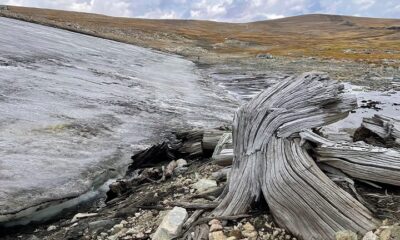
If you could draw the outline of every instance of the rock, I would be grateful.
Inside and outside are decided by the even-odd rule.
[[[144,239],[145,238],[145,234],[143,233],[138,233],[135,237],[138,239]]]
[[[172,176],[174,171],[177,166],[176,160],[175,162],[174,160],[170,162],[165,169],[165,175],[166,177],[170,177]]]
[[[114,235],[107,237],[107,240],[118,240],[119,236],[117,235],[118,234]]]
[[[137,234],[138,231],[134,228],[130,228],[126,233],[127,234],[133,234],[131,235]]]
[[[186,160],[182,159],[178,159],[177,161],[176,159],[176,163],[177,165],[175,169],[174,168],[174,173],[177,175],[184,173],[188,168],[186,167],[188,164]]]
[[[342,231],[336,232],[335,236],[336,240],[357,240],[358,238],[356,234],[356,233],[353,232],[348,230],[344,230]]]
[[[99,214],[96,213],[78,213],[72,218],[71,223],[75,223],[76,222],[80,219],[85,218],[96,216]]]
[[[369,232],[367,232],[362,239],[363,240],[378,240],[378,236],[376,235],[371,231]]]
[[[178,168],[184,167],[187,166],[188,163],[187,162],[185,159],[178,159],[176,162]]]
[[[379,237],[380,240],[396,240],[400,239],[400,226],[391,226],[383,230],[382,231]]]
[[[227,240],[237,240],[237,238],[232,236],[233,237],[228,237]]]
[[[226,236],[224,235],[223,231],[215,231],[217,232],[213,232],[209,233],[209,240],[226,240]]]
[[[182,229],[182,225],[183,225],[188,216],[186,209],[179,207],[174,207],[173,209],[166,214],[158,228],[152,238],[154,240],[170,240],[175,238],[178,236]]]
[[[221,222],[217,219],[213,219],[208,223],[211,227],[211,225],[216,224],[221,225]]]
[[[201,192],[205,191],[214,187],[217,187],[217,182],[215,180],[205,179],[200,179],[200,180],[192,185],[192,187],[196,189],[197,191]]]
[[[210,230],[209,231],[211,232],[222,231],[223,229],[222,225],[220,224],[213,224],[210,226]]]
[[[113,226],[112,230],[112,234],[116,234],[117,233],[123,229],[123,224],[117,224]]]
[[[48,231],[53,231],[57,229],[57,227],[53,225],[52,225],[48,227],[47,230]]]
[[[243,226],[243,228],[242,235],[250,240],[256,240],[258,236],[258,234],[253,225],[248,222]]]

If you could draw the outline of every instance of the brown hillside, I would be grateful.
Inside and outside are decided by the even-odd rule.
[[[258,54],[267,53],[274,55],[297,57],[307,56],[368,61],[373,62],[384,62],[399,66],[400,52],[400,19],[384,19],[312,14],[281,19],[238,24],[207,21],[185,20],[155,20],[111,17],[103,15],[43,9],[16,7],[10,7],[8,11],[2,11],[0,15],[39,23],[142,46],[154,48],[159,50],[181,54],[191,58],[204,57],[253,57]]]

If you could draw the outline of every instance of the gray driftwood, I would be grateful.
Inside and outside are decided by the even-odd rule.
[[[383,139],[388,139],[390,138],[394,140],[398,144],[400,144],[400,119],[398,119],[382,115],[377,114],[370,118],[364,118],[362,123],[362,127],[366,128],[376,134]]]
[[[285,80],[262,92],[253,99],[239,108],[234,117],[233,130],[233,137],[234,157],[228,185],[224,192],[220,205],[214,210],[214,214],[224,216],[241,214],[247,211],[251,203],[263,194],[277,223],[302,239],[334,239],[335,232],[346,229],[363,234],[376,227],[377,223],[370,211],[348,193],[340,188],[324,174],[301,145],[299,135],[302,130],[319,127],[339,120],[347,116],[349,111],[357,105],[354,97],[342,94],[343,85],[329,79],[327,75],[315,72],[302,74],[298,77]]]
[[[225,166],[230,166],[232,163],[233,158],[232,139],[232,133],[224,133],[220,138],[218,142],[215,147],[212,157],[214,163],[218,165]]]
[[[217,145],[218,142],[223,134],[227,132],[226,131],[215,129],[208,129],[210,130],[205,130],[203,135],[202,144],[203,150],[208,151],[213,151]]]
[[[393,149],[378,147],[369,145],[362,142],[355,143],[340,143],[328,146],[326,145],[319,146],[316,150],[318,162],[322,162],[335,168],[339,169],[350,176],[355,178],[400,186],[400,152]]]
[[[363,142],[349,143],[351,142],[344,142],[336,143],[326,139],[310,131],[304,131],[299,134],[304,144],[305,140],[316,143],[318,146],[315,150],[318,163],[328,165],[340,170],[353,178],[400,186],[400,152],[395,149],[391,149],[369,145]]]

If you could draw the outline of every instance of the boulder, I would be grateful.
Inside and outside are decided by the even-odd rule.
[[[158,228],[152,238],[152,240],[170,240],[176,238],[180,234],[183,225],[188,216],[186,209],[179,207],[174,207],[173,209],[166,214]]]

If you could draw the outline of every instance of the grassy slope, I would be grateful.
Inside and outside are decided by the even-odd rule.
[[[400,26],[400,19],[382,19],[327,15],[307,15],[274,20],[240,24],[205,21],[183,20],[158,20],[123,18],[111,17],[102,15],[43,9],[16,7],[10,7],[9,11],[1,13],[6,16],[63,28],[106,38],[184,55],[191,58],[204,57],[253,57],[259,53],[269,53],[276,55],[297,57],[304,56],[357,60],[365,60],[369,62],[380,62],[384,59],[400,59],[400,29],[388,29],[394,26]]]

